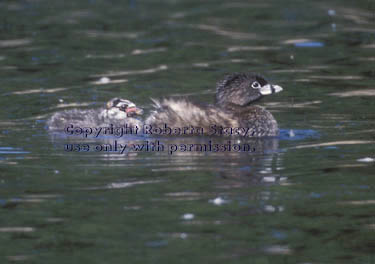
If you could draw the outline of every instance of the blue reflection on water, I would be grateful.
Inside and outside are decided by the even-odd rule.
[[[287,234],[283,232],[276,230],[272,230],[271,233],[274,238],[281,239],[285,239],[287,236]]]
[[[317,131],[308,129],[309,130],[303,130],[285,129],[281,129],[280,132],[280,139],[283,140],[302,140],[312,138],[319,138],[320,136],[320,135]]]
[[[30,153],[30,152],[19,150],[21,149],[10,147],[0,147],[0,154],[26,154]]]
[[[294,44],[296,48],[297,47],[321,47],[325,46],[324,43],[320,42],[303,42],[301,43],[296,43]]]

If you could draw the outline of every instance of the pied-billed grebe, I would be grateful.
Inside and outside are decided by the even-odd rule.
[[[238,135],[250,137],[278,136],[279,132],[278,125],[272,114],[262,107],[252,104],[256,101],[266,95],[277,93],[282,91],[282,87],[268,83],[264,78],[252,73],[235,73],[225,76],[225,78],[217,83],[216,97],[216,101],[215,105],[201,106],[184,99],[175,100],[173,99],[164,99],[161,101],[154,100],[155,105],[155,109],[146,120],[145,124],[160,127],[166,126],[171,127],[201,127],[206,134],[212,133],[213,127],[220,129],[217,131],[231,131],[227,133],[223,133],[223,135]]]
[[[111,124],[115,126],[123,126],[126,124],[130,127],[139,126],[143,123],[134,117],[143,113],[143,110],[139,108],[132,102],[128,100],[118,98],[114,98],[107,102],[106,106],[98,109],[72,109],[54,113],[47,122],[47,126],[49,130],[64,130],[68,126],[72,124],[76,127],[92,127],[90,128],[107,126]]]

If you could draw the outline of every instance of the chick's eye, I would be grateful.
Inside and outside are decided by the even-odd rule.
[[[261,86],[259,82],[256,81],[252,83],[251,86],[252,88],[257,89],[261,88]]]
[[[125,111],[127,107],[127,105],[123,104],[119,106],[119,109],[123,111]]]

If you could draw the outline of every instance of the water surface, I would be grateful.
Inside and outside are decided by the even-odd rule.
[[[78,1],[25,0],[21,1],[1,1],[0,6],[0,106],[0,216],[1,262],[50,263],[191,263],[375,263],[374,215],[375,103],[374,61],[375,57],[374,4],[370,1],[289,1],[285,3],[274,1],[108,1],[100,0]],[[259,103],[273,113],[281,129],[280,138],[249,141],[257,151],[251,152],[147,152],[127,151],[122,154],[106,151],[64,152],[65,144],[112,144],[116,138],[84,138],[48,133],[44,125],[50,115],[63,109],[100,107],[109,99],[118,96],[132,100],[148,112],[151,108],[150,97],[187,96],[192,101],[212,103],[216,83],[225,73],[251,71],[260,73],[285,88],[283,92],[266,98]],[[179,137],[175,138],[155,137],[166,144],[207,143],[210,138]],[[129,136],[118,139],[124,144],[142,143],[148,138]]]

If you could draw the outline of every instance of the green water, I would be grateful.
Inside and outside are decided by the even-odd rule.
[[[0,262],[53,263],[375,263],[375,162],[375,5],[373,1],[187,1],[88,0],[84,1],[27,0],[3,0],[0,5]],[[272,112],[279,124],[282,133],[278,139],[250,141],[258,149],[254,153],[162,152],[127,152],[123,154],[100,152],[66,152],[63,145],[70,143],[97,145],[111,143],[114,138],[84,139],[49,133],[45,128],[45,122],[51,114],[64,109],[100,107],[110,98],[119,97],[130,99],[149,112],[151,108],[150,97],[187,96],[193,101],[212,103],[216,83],[225,73],[248,71],[260,73],[284,88],[282,93],[265,98],[260,104]],[[158,138],[166,144],[196,143],[196,137],[181,138]],[[127,144],[143,142],[146,138],[130,136],[120,140]],[[109,83],[99,83],[102,77],[111,78]]]

